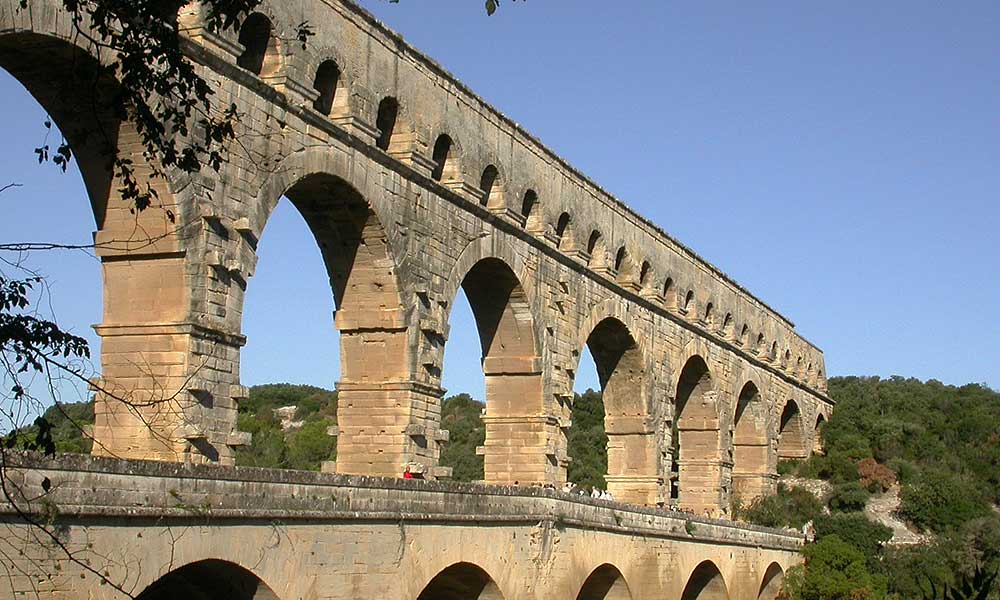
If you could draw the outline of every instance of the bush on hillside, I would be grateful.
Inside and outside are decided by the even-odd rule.
[[[934,469],[925,469],[921,478],[902,487],[901,500],[898,514],[922,530],[940,533],[959,528],[966,522],[986,516],[990,513],[989,507],[976,488],[963,478],[950,473]]]
[[[860,484],[871,493],[881,493],[887,491],[896,481],[896,476],[894,472],[886,466],[880,464],[872,458],[866,458],[857,463],[857,468],[860,479]]]
[[[835,535],[861,552],[864,556],[869,570],[876,572],[879,568],[885,545],[892,537],[893,533],[891,529],[881,524],[872,522],[862,513],[837,513],[828,515],[818,515],[814,522],[816,539],[820,540],[831,535]]]
[[[845,513],[858,512],[863,511],[870,495],[867,489],[862,486],[860,482],[854,481],[834,485],[827,499],[827,503],[831,511]]]
[[[805,558],[805,564],[790,569],[785,581],[785,592],[791,600],[876,600],[885,596],[885,580],[872,574],[868,569],[866,560],[861,551],[834,534],[825,537],[804,547],[802,552]]]
[[[804,488],[798,487],[789,488],[779,483],[776,495],[757,498],[745,508],[739,510],[736,517],[758,525],[770,527],[790,527],[798,529],[822,513],[823,507],[820,501],[810,492]]]

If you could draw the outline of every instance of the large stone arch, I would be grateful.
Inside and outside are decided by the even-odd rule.
[[[580,587],[576,600],[632,600],[632,595],[625,577],[619,569],[610,563],[605,563],[594,569]]]
[[[331,149],[296,152],[278,163],[272,175],[260,183],[254,211],[242,244],[252,253],[271,213],[281,197],[287,197],[303,217],[316,240],[325,263],[336,308],[334,323],[340,334],[341,379],[338,383],[337,473],[399,476],[411,462],[414,470],[425,472],[437,462],[437,444],[422,426],[414,427],[415,414],[426,404],[428,393],[425,387],[415,386],[402,281],[390,230],[389,210],[369,178],[363,177],[349,165],[348,156]]]
[[[467,562],[460,562],[451,565],[437,573],[423,588],[416,600],[504,600],[504,596],[491,576],[482,568],[475,564]]]
[[[184,597],[194,600],[224,598],[228,600],[279,600],[278,595],[257,575],[250,570],[231,562],[213,559],[207,559],[186,564],[168,572],[149,585],[136,596],[136,600],[171,600]]]
[[[711,561],[707,560],[700,563],[691,573],[681,595],[681,600],[730,600],[729,590],[724,578],[718,567]]]
[[[701,354],[692,354],[683,364],[677,379],[674,416],[674,429],[672,437],[672,454],[676,468],[672,496],[680,507],[700,515],[711,516],[727,510],[728,492],[727,485],[723,478],[720,399],[715,378],[707,361]]]
[[[95,399],[94,453],[119,457],[198,462],[232,460],[232,450],[226,443],[236,420],[219,419],[219,427],[190,436],[192,424],[198,421],[200,407],[184,390],[199,365],[188,349],[199,341],[201,332],[192,330],[191,256],[186,255],[201,225],[190,209],[190,176],[172,169],[155,178],[156,168],[144,158],[142,144],[135,126],[118,112],[113,102],[119,83],[105,66],[112,57],[95,54],[86,37],[76,33],[60,2],[38,2],[29,10],[17,10],[16,4],[0,6],[0,66],[20,82],[52,118],[66,140],[80,172],[95,220],[95,254],[102,260],[103,320],[94,328],[101,337],[101,371]],[[115,178],[111,163],[116,157],[131,160],[136,184],[156,191],[153,206],[136,212],[134,198],[122,198],[122,181]],[[57,154],[58,138],[49,139],[50,154]]]
[[[493,235],[469,243],[453,267],[440,296],[446,300],[449,315],[459,288],[463,289],[471,307],[476,323],[482,350],[482,364],[486,385],[486,413],[483,418],[486,429],[486,440],[483,448],[485,480],[489,483],[542,483],[554,480],[555,470],[549,449],[554,432],[549,419],[543,393],[542,344],[532,290],[527,286],[523,261]]]
[[[574,353],[577,361],[574,372],[578,370],[581,351],[584,345],[588,347],[595,362],[602,390],[605,417],[604,424],[608,439],[608,472],[606,476],[608,487],[616,500],[637,504],[654,505],[657,501],[663,482],[659,461],[659,447],[656,434],[656,422],[652,399],[652,368],[635,324],[629,325],[628,313],[621,308],[621,303],[612,300],[598,304],[583,323]]]
[[[769,408],[759,384],[750,379],[740,388],[735,405],[732,442],[733,454],[732,484],[735,497],[745,504],[760,496],[769,494],[774,488],[775,468],[769,431]]]
[[[790,399],[782,405],[778,405],[780,409],[776,428],[777,434],[777,451],[779,460],[801,460],[807,458],[809,453],[809,448],[808,444],[809,438],[806,430],[805,417],[799,404],[796,400]]]

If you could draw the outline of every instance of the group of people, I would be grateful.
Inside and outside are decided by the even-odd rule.
[[[562,488],[562,492],[566,493],[586,496],[588,494],[586,490],[583,486],[579,486],[571,482],[567,481]],[[602,490],[596,487],[592,487],[589,494],[591,498],[612,501],[614,500],[612,493],[607,490]]]

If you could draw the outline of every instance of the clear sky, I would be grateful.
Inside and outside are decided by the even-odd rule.
[[[1000,241],[1000,2],[788,2],[552,1],[504,2],[496,16],[486,18],[479,0],[403,0],[398,4],[369,0],[364,5],[485,98],[611,192],[714,263],[795,322],[800,333],[824,349],[829,374],[897,374],[954,383],[983,382],[1000,389],[1000,320]],[[259,268],[248,290],[243,382],[289,381],[331,386],[339,372],[330,296],[319,255],[300,216],[285,202],[262,234]],[[0,240],[87,241],[94,225],[77,172],[57,176],[33,163],[32,151],[44,134],[41,109],[6,73],[0,74],[5,140],[0,149],[0,184],[13,180],[25,185],[0,195]],[[99,263],[79,252],[30,257],[53,281],[52,305],[61,323],[85,334],[100,318]],[[447,388],[482,396],[478,343],[467,307],[457,306],[443,374]],[[580,388],[596,384],[592,372],[580,374]]]

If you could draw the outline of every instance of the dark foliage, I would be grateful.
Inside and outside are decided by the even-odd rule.
[[[441,465],[453,467],[452,479],[456,481],[478,481],[484,478],[483,457],[476,454],[476,447],[483,445],[485,441],[485,429],[481,417],[485,405],[466,394],[459,394],[445,399],[442,405],[442,428],[450,431],[450,437],[441,454]]]

